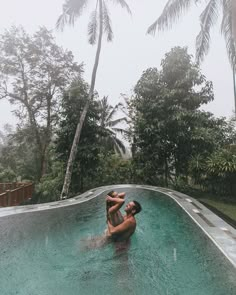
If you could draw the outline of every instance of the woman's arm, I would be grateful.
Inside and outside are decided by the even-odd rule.
[[[110,214],[114,214],[115,213],[121,208],[125,201],[123,200],[125,199],[119,198],[112,198],[108,196],[106,200],[108,202],[113,202],[113,205],[108,209],[108,213]]]
[[[122,192],[118,194],[118,198],[120,198],[124,199],[124,198],[126,194],[125,192]]]

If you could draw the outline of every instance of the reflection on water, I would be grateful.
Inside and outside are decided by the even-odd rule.
[[[174,247],[173,252],[174,262],[178,261],[177,260],[177,249],[175,248]]]

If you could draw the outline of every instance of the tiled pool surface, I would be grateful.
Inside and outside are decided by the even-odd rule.
[[[143,185],[113,185],[111,186],[105,186],[93,189],[89,191],[70,199],[49,203],[34,205],[21,206],[4,208],[0,208],[0,217],[9,216],[15,214],[20,214],[28,212],[34,212],[44,210],[51,210],[66,206],[72,206],[72,205],[87,201],[94,198],[104,192],[111,190],[130,188],[137,188],[157,191],[166,194],[177,202],[183,209],[205,233],[221,251],[236,268],[236,230],[215,214],[195,199],[189,196],[179,192],[166,188]]]

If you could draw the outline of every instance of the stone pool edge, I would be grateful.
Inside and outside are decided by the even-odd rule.
[[[30,205],[0,208],[0,218],[6,216],[31,212],[35,212],[55,209],[70,206],[90,200],[105,192],[113,189],[126,188],[135,188],[150,190],[160,192],[172,198],[190,217],[203,231],[212,241],[233,265],[236,269],[236,230],[231,226],[195,199],[187,195],[167,188],[144,185],[135,185],[121,184],[119,185],[112,185],[95,188],[73,198],[49,203]]]

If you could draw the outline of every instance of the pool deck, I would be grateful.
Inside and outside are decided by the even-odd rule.
[[[50,210],[54,210],[61,207],[70,206],[90,200],[105,192],[116,189],[122,189],[129,188],[150,190],[160,192],[170,197],[178,203],[182,208],[203,231],[221,251],[236,268],[236,230],[215,214],[195,199],[189,196],[173,190],[166,188],[143,185],[112,185],[110,186],[105,186],[94,189],[72,198],[65,200],[42,204],[31,205],[0,208],[0,218],[6,216],[31,212]]]

